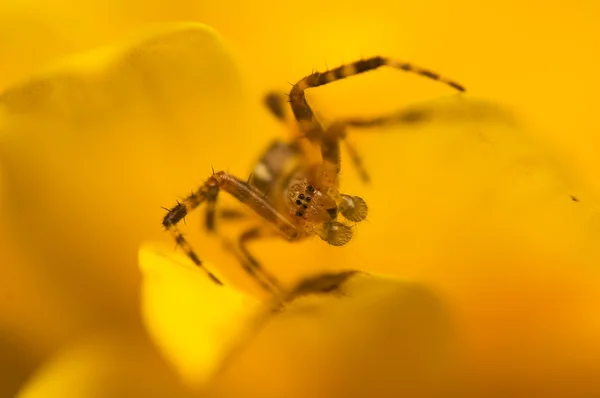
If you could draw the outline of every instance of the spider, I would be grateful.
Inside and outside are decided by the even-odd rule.
[[[265,96],[265,104],[272,114],[282,122],[292,122],[299,135],[288,142],[276,141],[271,144],[255,167],[249,179],[245,181],[223,171],[214,172],[200,187],[181,202],[170,208],[162,221],[163,225],[196,266],[203,270],[214,283],[221,285],[221,281],[206,267],[179,230],[178,224],[189,213],[206,201],[206,228],[210,231],[214,230],[215,210],[218,194],[223,190],[251,209],[266,222],[244,232],[239,236],[237,256],[246,272],[270,293],[291,299],[298,295],[332,291],[353,273],[347,271],[337,274],[326,274],[305,279],[294,289],[285,291],[275,277],[265,270],[247,248],[247,242],[274,235],[295,242],[314,235],[333,246],[343,246],[352,239],[352,228],[338,219],[343,218],[352,223],[357,223],[367,218],[368,206],[362,198],[343,193],[339,191],[340,155],[340,143],[343,139],[348,147],[351,160],[357,168],[362,179],[367,182],[368,176],[356,151],[344,140],[348,127],[368,127],[388,122],[392,117],[338,120],[325,127],[318,121],[305,97],[305,90],[324,85],[385,66],[417,74],[429,79],[439,81],[461,92],[465,91],[464,87],[433,72],[408,64],[378,56],[343,65],[325,72],[315,72],[299,80],[292,88],[289,94],[292,115],[288,114],[285,97],[272,93]],[[311,159],[311,148],[321,153],[319,158]]]

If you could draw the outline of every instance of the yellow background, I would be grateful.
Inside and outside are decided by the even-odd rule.
[[[66,85],[85,81],[91,97],[69,99],[81,118],[65,120],[66,110],[59,105],[33,104],[37,119],[19,120],[0,112],[1,265],[0,340],[1,386],[11,392],[58,348],[94,330],[115,330],[143,336],[139,313],[138,245],[146,240],[168,240],[159,227],[163,209],[201,183],[213,166],[245,177],[267,141],[286,133],[261,107],[261,94],[270,89],[287,90],[290,83],[315,69],[320,70],[371,55],[385,55],[425,66],[464,84],[472,97],[499,102],[520,118],[516,128],[483,125],[427,129],[409,135],[393,130],[384,134],[356,133],[354,137],[374,178],[370,187],[361,186],[351,169],[344,169],[342,187],[365,198],[371,207],[369,221],[357,228],[354,242],[340,250],[316,240],[298,246],[275,242],[255,245],[266,265],[285,280],[328,268],[360,268],[425,281],[448,296],[462,320],[483,373],[492,379],[516,360],[507,354],[524,341],[531,348],[520,355],[518,369],[532,369],[568,385],[592,386],[590,377],[600,362],[598,272],[598,184],[600,141],[596,94],[600,91],[598,48],[600,5],[595,1],[559,1],[267,2],[258,4],[217,1],[39,2],[9,0],[0,4],[0,89],[25,87],[31,76],[50,76],[66,67],[72,80],[60,81]],[[163,84],[150,93],[127,78],[119,81],[119,69],[97,73],[111,63],[98,55],[98,66],[90,67],[90,58],[62,62],[76,67],[48,66],[57,59],[115,43],[150,23],[184,20],[206,23],[219,33],[228,51],[220,54],[220,44],[198,38],[202,53],[174,72],[159,62],[142,71]],[[420,101],[449,96],[449,90],[419,78],[383,71],[309,94],[326,117],[377,113]],[[200,217],[190,217],[186,226],[198,251],[240,287],[253,289],[230,258],[222,253],[217,239],[199,234]],[[111,106],[85,101],[104,96],[124,101]],[[557,369],[535,368],[551,358],[566,365]],[[196,76],[195,82],[184,81],[181,76]]]

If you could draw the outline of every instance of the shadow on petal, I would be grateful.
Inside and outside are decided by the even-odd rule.
[[[458,362],[450,319],[442,301],[429,289],[414,283],[381,276],[358,274],[349,279],[341,288],[341,293],[322,296],[310,296],[296,300],[283,313],[273,314],[256,337],[247,341],[247,345],[218,378],[213,380],[210,392],[220,397],[314,397],[318,396],[369,397],[432,397],[449,396],[455,387]]]

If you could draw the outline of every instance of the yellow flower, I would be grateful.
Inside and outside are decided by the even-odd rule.
[[[138,304],[139,276],[136,266],[138,245],[145,239],[164,238],[159,224],[164,212],[161,208],[198,183],[199,163],[205,162],[203,175],[233,150],[239,152],[253,137],[242,136],[235,142],[223,142],[220,131],[242,131],[244,120],[237,74],[230,55],[210,28],[194,23],[175,23],[153,28],[125,42],[56,62],[35,75],[6,89],[2,95],[0,136],[3,171],[3,219],[12,224],[3,224],[3,248],[15,255],[5,258],[11,274],[3,279],[7,293],[15,297],[1,317],[24,342],[19,346],[35,363],[69,341],[97,330],[134,330],[143,334]],[[17,246],[25,247],[26,255],[20,254]],[[26,356],[17,350],[14,356]]]
[[[481,120],[470,123],[433,123],[408,134],[401,129],[352,134],[374,179],[372,185],[364,188],[349,167],[343,167],[343,189],[364,196],[371,209],[369,222],[359,226],[353,243],[341,250],[316,242],[294,245],[274,241],[257,244],[256,251],[266,265],[286,281],[327,269],[354,268],[396,275],[428,286],[445,298],[464,344],[465,362],[480,391],[516,396],[542,390],[565,396],[595,392],[594,375],[600,362],[598,272],[599,248],[597,125],[592,95],[598,85],[595,45],[597,5],[591,1],[529,8],[515,1],[488,3],[461,1],[448,8],[442,2],[294,3],[262,6],[235,4],[218,6],[182,0],[161,4],[136,1],[41,5],[7,1],[0,7],[0,34],[14,39],[0,42],[0,50],[11,57],[1,65],[0,145],[2,212],[3,291],[8,293],[0,308],[0,327],[11,332],[0,347],[13,358],[26,358],[12,372],[17,383],[57,347],[95,330],[128,331],[135,341],[145,334],[137,306],[141,280],[135,265],[138,245],[145,240],[166,239],[160,230],[161,205],[167,206],[203,181],[213,166],[243,176],[269,139],[286,134],[261,108],[260,95],[269,88],[286,90],[285,82],[317,69],[373,54],[384,54],[428,66],[465,84],[477,96],[505,103],[527,121],[510,126]],[[373,114],[448,94],[444,89],[410,76],[384,71],[309,93],[326,116]],[[198,233],[200,220],[190,216],[187,228],[196,249],[242,290],[258,293],[236,264],[221,251],[219,240]],[[210,30],[194,23],[170,25],[106,49],[66,58],[39,71],[39,65],[58,57],[110,43],[150,21],[194,20],[208,23],[224,35],[231,50]],[[265,376],[275,369],[274,365],[264,365]],[[449,110],[458,103],[456,98],[448,98]]]
[[[284,312],[278,314],[230,287],[218,287],[207,279],[204,274],[187,263],[186,257],[155,245],[145,245],[140,251],[140,265],[144,280],[142,292],[142,312],[151,335],[167,360],[181,374],[179,382],[144,341],[130,336],[95,336],[68,348],[43,367],[20,393],[18,398],[55,397],[152,396],[191,396],[248,397],[296,397],[339,394],[350,397],[407,394],[424,397],[454,391],[458,365],[454,337],[445,306],[433,291],[416,283],[363,274],[354,275],[344,283],[336,294],[305,297],[287,305]]]
[[[146,245],[140,252],[140,264],[144,280],[142,292],[143,314],[151,335],[168,359],[180,373],[185,384],[216,396],[233,397],[267,397],[344,396],[350,397],[399,395],[424,396],[449,392],[457,361],[451,324],[444,304],[431,289],[413,282],[363,274],[352,276],[343,283],[337,293],[299,298],[286,306],[283,312],[275,313],[266,305],[241,294],[234,289],[214,285],[182,255],[174,255],[155,245]],[[434,386],[429,380],[437,380]]]

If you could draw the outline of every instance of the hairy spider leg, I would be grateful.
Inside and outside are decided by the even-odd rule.
[[[305,89],[317,87],[342,79],[376,69],[382,66],[387,66],[408,72],[415,73],[427,78],[441,82],[463,93],[466,89],[461,85],[434,72],[408,63],[401,62],[379,56],[340,66],[326,72],[315,72],[298,81],[292,88],[289,95],[292,111],[300,127],[311,141],[321,141],[323,158],[327,163],[325,167],[325,183],[332,185],[332,175],[336,166],[339,173],[339,145],[336,141],[346,137],[346,126],[361,127],[370,127],[389,122],[391,117],[377,117],[370,119],[354,119],[343,122],[336,122],[325,131],[319,123],[305,97]],[[345,140],[351,161],[358,171],[361,178],[364,182],[368,181],[369,177],[356,150]],[[333,137],[337,134],[337,140]]]
[[[210,191],[216,187],[228,193],[241,202],[245,204],[274,227],[277,232],[287,240],[292,241],[300,238],[301,234],[295,225],[274,209],[261,192],[252,186],[223,171],[219,171],[210,176],[203,185],[181,202],[172,207],[165,216],[162,223],[166,230],[170,232],[178,246],[182,248],[195,265],[202,269],[212,281],[220,285],[224,284],[213,274],[207,269],[180,231],[177,225],[188,214],[206,200]]]
[[[355,168],[362,182],[366,184],[370,182],[371,179],[369,174],[358,151],[354,146],[354,145],[347,140],[344,141],[350,160]]]
[[[291,114],[288,103],[288,95],[275,91],[271,91],[264,96],[263,103],[266,107],[271,115],[286,127],[290,133],[290,139],[283,144],[292,148],[298,156],[298,160],[304,165],[307,166],[321,162],[320,151],[315,148],[314,142],[310,141],[299,128],[298,124]]]
[[[207,205],[206,206],[205,221],[205,225],[206,229],[210,232],[214,231],[215,227],[215,221],[216,205],[218,197],[219,191],[219,186],[213,186],[207,191],[206,198]]]
[[[243,270],[265,291],[269,293],[274,297],[281,297],[285,294],[285,290],[280,285],[278,281],[258,264],[253,264],[246,254],[241,250],[240,237],[238,239],[237,245],[229,239],[222,237],[221,238],[224,244],[224,248],[233,255],[242,267]]]
[[[279,120],[283,122],[287,120],[286,104],[285,106],[286,100],[284,94],[272,91],[265,95],[263,103],[274,117]]]
[[[390,125],[408,125],[426,122],[431,119],[432,113],[430,109],[411,108],[391,113],[386,115],[371,117],[359,117],[347,118],[336,121],[339,126],[338,132],[342,135],[339,137],[344,140],[348,154],[352,163],[357,170],[360,177],[363,183],[369,183],[370,177],[357,150],[354,147],[345,137],[346,133],[346,127],[365,129]]]
[[[267,108],[274,117],[281,122],[286,123],[289,121],[289,115],[286,111],[286,106],[287,98],[282,94],[275,92],[268,92],[264,98],[264,103]],[[348,152],[353,165],[357,170],[362,181],[366,183],[370,180],[369,176],[365,168],[358,152],[348,140],[344,140]],[[301,148],[295,140],[292,145],[295,145]],[[298,140],[307,138],[302,136],[301,136]]]
[[[341,137],[345,136],[345,130],[339,132],[340,128],[344,130],[344,126],[334,123],[323,132],[323,133],[320,139],[320,144],[322,159],[322,163],[320,170],[319,180],[322,186],[325,186],[337,190],[339,183],[338,176],[341,170],[341,166],[340,141]]]
[[[284,292],[279,281],[275,277],[262,267],[258,260],[252,254],[247,247],[247,244],[252,241],[277,236],[273,229],[262,226],[257,226],[247,230],[240,235],[238,239],[238,244],[241,252],[246,259],[248,264],[251,268],[247,270],[249,272],[253,274],[259,271],[269,284],[269,285],[275,288],[277,294],[280,295]],[[274,289],[268,289],[272,291]]]
[[[398,111],[385,115],[367,118],[359,117],[346,118],[338,122],[350,127],[365,129],[393,124],[398,125],[407,125],[421,123],[431,120],[433,116],[433,111],[431,108],[423,107],[411,107],[411,108]]]
[[[245,213],[230,209],[223,209],[217,214],[217,204],[219,189],[220,188],[216,187],[208,193],[206,210],[205,215],[205,228],[210,232],[214,232],[216,219],[217,218],[225,220],[238,220],[245,217]],[[264,104],[270,112],[280,121],[285,122],[288,118],[286,110],[286,102],[284,94],[273,91],[264,96]],[[271,181],[268,174],[269,170],[265,170],[264,165],[266,164],[265,159],[270,153],[272,148],[269,148],[263,157],[259,161],[256,166],[253,175],[250,176],[249,180],[253,180],[253,185],[260,187],[259,184],[261,182],[265,185],[270,185]],[[270,187],[266,186],[262,191],[265,192]],[[258,176],[254,175],[258,172]]]
[[[441,82],[459,91],[464,92],[465,88],[461,85],[438,74],[429,70],[408,63],[400,62],[380,56],[377,56],[337,67],[326,72],[315,72],[299,80],[292,88],[290,92],[290,101],[293,113],[301,128],[307,135],[309,139],[318,139],[323,131],[305,97],[305,90],[310,88],[317,87],[331,83],[335,81],[359,74],[376,69],[382,66],[387,66],[408,72],[415,73],[427,78]]]

